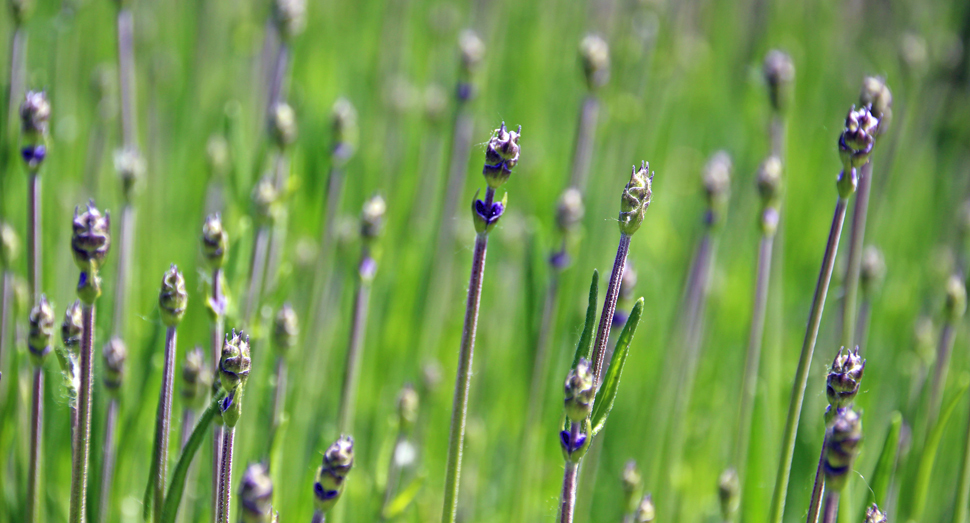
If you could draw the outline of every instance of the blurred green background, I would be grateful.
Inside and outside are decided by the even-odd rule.
[[[627,459],[636,459],[655,498],[660,521],[712,521],[718,518],[717,476],[729,465],[749,322],[758,234],[755,170],[768,153],[769,104],[761,64],[768,49],[780,48],[792,55],[797,71],[788,127],[782,229],[776,252],[744,507],[744,521],[766,521],[791,385],[836,194],[838,133],[866,75],[884,75],[895,97],[892,128],[876,149],[874,183],[866,240],[884,251],[889,274],[873,305],[866,374],[856,405],[864,411],[866,441],[842,509],[857,521],[892,410],[917,417],[920,391],[911,386],[925,364],[914,349],[913,326],[920,315],[940,318],[946,277],[960,269],[956,211],[969,189],[970,6],[963,2],[844,1],[482,0],[467,3],[438,0],[319,1],[308,3],[306,31],[294,39],[289,97],[301,130],[292,154],[286,242],[278,290],[266,296],[253,333],[253,371],[237,436],[236,479],[246,464],[266,457],[272,362],[266,324],[284,300],[294,304],[303,322],[301,340],[290,361],[289,419],[281,447],[274,504],[283,521],[309,521],[312,511],[312,478],[335,429],[359,245],[354,220],[365,198],[378,191],[389,203],[365,338],[356,428],[356,465],[341,504],[346,522],[377,520],[395,426],[396,396],[405,382],[423,383],[427,368],[439,367],[440,383],[422,386],[419,465],[405,476],[423,475],[425,485],[400,521],[437,521],[440,511],[453,387],[474,232],[467,207],[481,180],[484,144],[498,124],[522,125],[521,160],[507,186],[509,208],[490,241],[474,367],[459,512],[462,521],[553,520],[563,474],[557,431],[565,373],[582,326],[589,275],[594,267],[607,278],[619,236],[615,224],[619,195],[633,165],[647,159],[655,172],[654,199],[629,253],[646,306],[604,441],[595,482],[581,482],[578,521],[619,521],[622,508],[620,473]],[[118,460],[110,521],[141,521],[141,496],[147,479],[163,352],[157,294],[162,273],[174,262],[184,271],[190,291],[189,310],[179,329],[179,361],[194,344],[207,345],[210,323],[204,306],[207,276],[198,251],[204,215],[219,208],[208,196],[213,186],[225,187],[223,217],[232,242],[228,274],[233,305],[227,327],[237,324],[253,247],[250,190],[263,170],[265,81],[270,2],[133,1],[138,135],[148,169],[135,201],[137,216],[128,325],[129,369],[121,401]],[[56,305],[58,322],[74,295],[77,273],[69,254],[71,212],[90,198],[119,217],[122,190],[110,157],[120,143],[114,3],[106,1],[39,1],[27,25],[27,87],[47,90],[53,107],[50,153],[43,169],[43,289]],[[603,89],[581,235],[562,279],[542,419],[525,420],[538,325],[549,271],[545,258],[560,242],[554,223],[556,200],[567,184],[579,107],[586,90],[576,50],[588,31],[602,35],[611,44],[611,79]],[[683,356],[676,326],[687,268],[702,229],[701,169],[709,156],[723,148],[735,161],[730,210],[719,235],[699,370],[685,421],[684,460],[671,464],[661,442],[671,426],[669,392]],[[476,30],[487,47],[475,97],[473,144],[457,215],[440,217],[456,223],[452,272],[435,272],[434,245],[444,192],[458,65],[457,33],[466,27]],[[30,388],[21,309],[16,346],[3,355],[0,388],[0,521],[21,521],[24,509]],[[340,95],[359,111],[359,151],[348,164],[333,261],[337,292],[322,325],[306,325],[317,264],[331,146],[330,108]],[[824,430],[824,372],[838,348],[838,307],[845,256],[840,256],[820,333],[796,447],[785,521],[803,519]],[[42,507],[48,521],[66,521],[70,486],[69,414],[53,357],[47,364]],[[968,419],[965,398],[944,434],[924,520],[950,519]],[[116,252],[110,253],[98,318],[92,477],[98,477],[104,408],[100,350],[110,331]],[[3,219],[26,234],[26,174],[16,157],[7,159],[0,185]],[[211,180],[205,145],[214,133],[229,139],[232,168],[224,180]],[[196,498],[182,502],[199,522],[208,511],[208,446],[201,453]],[[966,327],[961,325],[951,365],[949,393],[968,367]],[[8,82],[12,18],[5,13],[0,23],[4,86]],[[533,420],[545,429],[540,452],[524,455],[526,425]],[[425,92],[435,84],[448,96],[445,114],[429,112]],[[424,307],[429,279],[448,278],[436,307]],[[535,470],[534,481],[522,484],[524,470]],[[910,474],[897,483],[906,496]],[[13,273],[25,275],[23,255]]]

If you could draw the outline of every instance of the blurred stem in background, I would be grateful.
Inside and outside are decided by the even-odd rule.
[[[103,347],[103,365],[104,373],[103,382],[109,398],[105,422],[102,457],[100,497],[98,515],[98,521],[104,523],[110,519],[110,506],[115,464],[117,451],[115,439],[121,388],[124,380],[127,351],[125,344],[119,337],[114,337]]]
[[[386,482],[384,490],[381,514],[381,520],[385,521],[394,518],[388,511],[397,508],[391,506],[394,501],[405,468],[415,462],[416,445],[411,434],[419,417],[419,396],[412,384],[405,384],[398,396],[397,403],[397,434],[395,438],[392,454],[388,467]]]
[[[275,189],[280,199],[277,215],[273,222],[269,246],[266,254],[264,279],[260,284],[262,288],[259,296],[270,295],[276,290],[282,253],[284,247],[288,220],[288,208],[286,204],[289,194],[289,184],[290,176],[288,156],[297,137],[297,126],[295,112],[286,102],[278,102],[273,106],[270,118],[270,128],[276,151],[273,163],[273,176]],[[257,310],[260,303],[256,303]]]
[[[13,274],[12,270],[19,252],[19,239],[14,229],[5,222],[0,221],[0,282],[2,286],[0,290],[0,379],[2,379],[3,364],[8,360],[12,363],[13,359],[8,353],[7,349],[10,336],[10,319],[14,308],[13,291]],[[7,353],[7,360],[3,358]]]
[[[211,271],[211,293],[206,303],[211,322],[210,334],[211,370],[213,393],[217,393],[221,386],[219,379],[221,351],[224,332],[225,311],[227,304],[223,291],[224,283],[223,268],[228,258],[229,238],[223,226],[220,213],[213,213],[205,219],[200,240],[202,256],[207,266]],[[219,479],[220,475],[223,427],[221,416],[217,416],[217,420],[213,425],[211,480],[211,489],[212,495],[211,506],[213,520],[218,511],[219,493]]]
[[[124,200],[121,216],[118,245],[118,259],[115,278],[115,291],[113,307],[113,335],[124,339],[126,332],[126,321],[130,313],[127,303],[128,289],[131,277],[131,272],[135,219],[135,211],[133,205],[133,198],[136,185],[145,176],[145,163],[137,148],[130,148],[126,147],[115,153],[115,168],[122,182],[122,191]]]
[[[299,323],[295,312],[287,302],[279,310],[274,320],[272,335],[273,345],[276,351],[275,381],[270,423],[271,433],[267,454],[270,458],[269,467],[273,469],[273,450],[277,444],[278,432],[285,416],[285,411],[287,388],[287,359],[297,344],[299,333]]]
[[[271,232],[279,214],[280,202],[280,196],[271,176],[264,176],[257,183],[252,195],[254,221],[256,225],[250,269],[248,288],[242,319],[246,325],[252,325],[255,321],[259,308],[261,297],[261,292],[266,270],[267,254]]]
[[[125,149],[138,150],[138,141],[135,94],[136,96],[134,53],[134,27],[132,11],[127,0],[117,0],[117,25],[118,65],[123,143]]]
[[[944,312],[944,322],[939,337],[939,342],[937,348],[936,363],[930,390],[925,427],[927,433],[935,426],[943,400],[943,392],[946,384],[957,328],[966,310],[967,295],[964,279],[958,275],[954,275],[947,281],[946,290],[946,298]]]
[[[30,448],[27,493],[27,522],[34,523],[45,520],[40,504],[41,444],[43,437],[44,376],[43,367],[44,361],[51,351],[51,342],[54,326],[54,310],[43,294],[39,301],[29,314],[28,348],[33,369],[33,384],[31,400]]]

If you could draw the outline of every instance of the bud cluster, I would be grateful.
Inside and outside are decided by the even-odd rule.
[[[649,166],[648,162],[642,162],[639,170],[634,166],[632,170],[631,178],[624,188],[621,198],[621,204],[618,221],[621,234],[632,235],[639,229],[645,216],[645,213],[651,202],[652,194],[652,184],[653,176],[649,171]]]
[[[229,243],[228,235],[223,227],[220,214],[216,213],[208,216],[205,221],[202,231],[201,242],[201,248],[204,259],[211,268],[216,269],[222,268],[226,262]]]
[[[494,132],[486,147],[486,155],[483,173],[489,186],[496,190],[506,183],[511,174],[511,170],[518,162],[520,149],[518,144],[521,132],[521,125],[517,131],[508,131],[504,123]]]
[[[76,207],[72,224],[73,232],[71,243],[73,256],[76,264],[82,272],[96,274],[98,270],[103,264],[110,247],[110,214],[103,214],[95,207],[93,202],[89,202],[86,210],[80,213]]]
[[[866,362],[859,354],[859,348],[857,347],[853,350],[840,349],[833,362],[826,381],[826,395],[831,406],[836,409],[843,409],[850,406],[855,397],[858,393]]]
[[[51,112],[51,107],[45,91],[28,91],[20,107],[20,112],[23,144],[21,150],[22,158],[31,172],[36,172],[46,156],[46,145],[49,133],[48,128]]]
[[[836,491],[841,491],[845,486],[862,441],[862,425],[860,416],[850,408],[839,411],[834,421],[828,430],[823,467],[826,487]]]
[[[211,379],[208,368],[205,363],[204,353],[201,347],[197,346],[187,353],[182,368],[182,384],[181,395],[186,404],[191,407],[196,407],[200,406],[200,402],[205,398]]]
[[[607,81],[609,77],[610,60],[609,47],[605,40],[597,35],[587,35],[581,42],[579,48],[580,59],[588,87],[591,91],[604,85]]]
[[[789,55],[779,50],[772,50],[766,56],[763,68],[763,73],[769,88],[769,95],[773,109],[777,112],[785,112],[790,105],[792,96],[795,71],[793,61]]]
[[[317,510],[324,514],[330,510],[338,500],[344,489],[344,483],[354,464],[354,440],[349,436],[342,436],[329,447],[324,454],[322,465],[318,469],[314,485],[315,503]]]
[[[298,319],[294,310],[287,302],[281,307],[276,316],[273,325],[272,337],[273,343],[277,351],[282,355],[286,355],[296,345],[299,332],[299,328]]]
[[[53,308],[47,299],[45,295],[41,295],[39,302],[29,313],[29,329],[27,341],[31,361],[36,366],[41,366],[51,350],[51,341],[53,336],[55,319]]]
[[[176,265],[172,264],[169,270],[164,274],[161,285],[161,290],[159,296],[159,306],[163,322],[167,327],[174,327],[178,325],[184,315],[187,305],[188,298],[183,275],[178,270]]]
[[[122,340],[117,337],[113,337],[104,347],[103,351],[104,371],[104,384],[109,393],[113,395],[117,395],[122,385],[125,371],[125,363],[127,355],[126,347]]]
[[[879,120],[871,113],[869,105],[857,108],[853,106],[847,114],[844,128],[838,140],[838,146],[842,163],[845,171],[849,171],[862,166],[867,162],[872,151],[875,139],[874,134],[879,124]],[[851,190],[843,195],[846,196],[855,190],[854,184]],[[840,183],[840,193],[845,193],[841,182]]]
[[[706,221],[709,226],[716,226],[723,218],[723,214],[729,200],[732,165],[730,155],[724,151],[717,151],[704,167],[702,178],[703,186],[708,206]]]
[[[221,387],[228,393],[222,405],[223,422],[230,427],[234,427],[241,413],[242,392],[249,375],[251,365],[249,337],[240,331],[238,334],[234,329],[231,334],[227,334],[222,348],[219,366]]]

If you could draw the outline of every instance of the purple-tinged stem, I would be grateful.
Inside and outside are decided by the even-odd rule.
[[[825,498],[822,523],[836,523],[838,519],[838,515],[840,496],[839,491],[831,490],[826,494]]]
[[[775,112],[772,117],[769,130],[769,137],[772,154],[783,161],[786,145],[786,141],[785,134],[786,130],[785,119],[782,114]]]
[[[160,522],[166,488],[169,441],[171,422],[171,410],[173,397],[177,334],[176,326],[167,327],[166,335],[162,385],[156,419],[156,434],[155,443],[157,447],[155,453],[157,457],[156,466],[156,477],[154,481],[154,513],[156,522]]]
[[[476,238],[466,303],[466,311],[460,349],[455,393],[449,439],[449,448],[446,472],[442,523],[455,523],[456,519],[461,464],[466,424],[468,395],[471,381],[474,344],[476,334],[486,256],[488,235],[487,231],[477,234]],[[485,208],[490,209],[494,198],[494,190],[490,187],[486,190]]]
[[[949,363],[956,335],[956,330],[952,321],[948,319],[944,324],[941,331],[933,379],[931,386],[929,407],[926,427],[933,427],[938,416],[942,400],[942,393],[946,383],[948,373]]]
[[[345,368],[343,387],[339,410],[339,429],[341,434],[349,434],[353,432],[354,418],[362,352],[370,289],[370,284],[362,279],[358,279],[358,287],[354,302],[354,309]]]
[[[37,303],[40,296],[40,289],[42,284],[40,264],[41,256],[41,236],[40,207],[41,203],[40,188],[40,178],[38,172],[32,170],[29,174],[28,203],[28,230],[27,245],[28,267],[28,284],[31,303]]]
[[[21,26],[16,26],[11,38],[10,57],[10,80],[8,96],[8,110],[6,114],[9,120],[2,123],[5,129],[9,129],[11,116],[17,114],[18,104],[20,99],[23,95],[25,86],[25,60],[27,49],[27,41],[25,29]]]
[[[560,523],[572,523],[573,519],[578,483],[579,463],[566,462],[565,466],[562,492],[560,506],[560,515],[559,519]]]
[[[251,262],[250,279],[245,305],[243,318],[248,324],[252,323],[255,310],[258,307],[260,299],[260,291],[265,271],[266,256],[268,245],[270,228],[266,225],[261,225],[257,230]]]
[[[592,372],[598,386],[602,379],[603,366],[612,323],[618,297],[620,284],[629,250],[631,236],[621,233],[619,244],[598,327],[596,339],[593,348],[593,367]]]
[[[229,523],[230,519],[229,517],[231,493],[232,475],[232,461],[235,427],[227,427],[224,432],[222,454],[222,465],[219,478],[219,495],[218,516],[217,521],[220,523]]]
[[[134,71],[133,18],[130,8],[123,7],[118,11],[117,22],[119,81],[121,104],[122,128],[124,146],[131,148],[137,147],[137,133],[136,128]]]
[[[213,364],[213,376],[218,376],[224,326],[222,280],[222,269],[217,268],[212,271],[212,294],[211,298],[216,307],[216,312],[211,331],[210,347]],[[212,496],[212,509],[213,521],[217,516],[220,497],[219,482],[221,467],[221,457],[224,426],[220,423],[213,423],[212,462],[211,486]]]
[[[860,175],[858,183],[857,197],[854,204],[847,254],[847,267],[844,285],[844,297],[842,303],[842,331],[841,344],[848,349],[852,348],[855,340],[856,314],[862,255],[872,177],[872,161],[870,160],[860,168]]]
[[[29,467],[27,493],[27,522],[33,523],[44,520],[40,516],[40,508],[39,497],[40,489],[39,478],[41,445],[43,426],[44,377],[42,366],[38,365],[34,367],[33,378],[32,402],[31,419]]]
[[[80,380],[77,446],[72,465],[72,482],[69,523],[82,523],[84,519],[88,476],[88,464],[90,452],[91,417],[93,374],[93,341],[95,313],[95,304],[82,305],[83,325],[82,342],[80,352]]]
[[[101,487],[98,516],[98,520],[103,523],[109,520],[111,493],[116,455],[115,434],[119,406],[117,398],[110,398],[106,414],[103,447],[103,456],[101,476]]]
[[[599,99],[593,94],[587,94],[583,101],[580,110],[570,178],[570,186],[585,192],[592,156],[592,152],[594,143],[599,112]]]
[[[194,427],[195,421],[195,411],[191,408],[184,408],[181,423],[180,431],[179,448],[184,449]]]
[[[311,520],[311,523],[325,523],[326,519],[325,514],[318,510],[315,510],[313,516]]]
[[[285,85],[289,61],[289,46],[285,41],[281,41],[274,65],[273,75],[270,89],[269,98],[268,111],[273,111],[276,104],[281,101]]]
[[[821,451],[815,475],[810,503],[806,520],[809,523],[817,523],[825,491],[825,480],[823,466],[824,468],[826,449],[828,445],[828,435],[826,434],[822,444]]]
[[[128,282],[130,278],[130,273],[134,219],[134,209],[130,203],[126,203],[122,208],[118,247],[119,254],[118,258],[115,285],[114,309],[113,320],[114,335],[123,338],[125,332],[127,313]]]
[[[275,377],[276,375],[273,407],[271,423],[272,427],[273,437],[270,439],[271,443],[275,440],[277,430],[281,421],[284,412],[286,400],[287,382],[287,366],[285,358],[279,355],[276,362]]]

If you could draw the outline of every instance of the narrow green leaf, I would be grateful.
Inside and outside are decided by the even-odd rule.
[[[869,507],[874,502],[881,507],[885,506],[889,488],[896,470],[900,437],[903,420],[901,412],[896,411],[891,414],[890,426],[878,461],[871,478],[871,484],[872,488],[865,506]],[[859,520],[864,520],[864,516]]]
[[[154,433],[153,446],[150,468],[150,472],[143,500],[143,518],[146,522],[151,520],[154,498],[154,483],[158,469],[158,458],[160,451],[160,433],[157,424],[157,416],[156,418],[156,425]]]
[[[414,500],[424,484],[425,476],[417,476],[386,506],[382,513],[383,519],[392,519],[401,515]]]
[[[165,498],[160,523],[174,523],[183,494],[189,469],[195,455],[201,446],[212,425],[213,420],[225,396],[225,392],[219,392],[214,398],[200,417],[187,442],[180,456],[173,474],[172,480]]]
[[[909,520],[921,521],[924,510],[937,452],[946,425],[970,385],[970,379],[965,375],[961,378],[958,391],[946,404],[937,422],[930,432],[923,449],[920,459],[916,477],[914,509]]]
[[[595,397],[592,415],[592,435],[595,436],[605,425],[606,420],[614,404],[622,371],[629,352],[630,344],[640,321],[644,304],[642,296],[634,306],[617,342],[613,355],[602,384]]]
[[[588,304],[585,321],[585,325],[570,368],[574,368],[581,357],[589,359],[591,350],[593,329],[595,328],[596,313],[598,294],[598,271],[594,269],[590,287]]]

